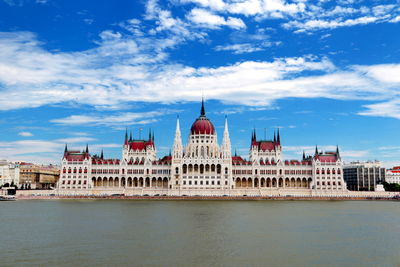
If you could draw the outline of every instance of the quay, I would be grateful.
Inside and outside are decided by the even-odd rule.
[[[51,190],[25,190],[17,191],[16,198],[19,199],[121,199],[144,200],[343,200],[400,200],[400,192],[364,192],[356,191],[334,192],[315,192],[315,190],[282,190],[278,189],[274,190],[209,190],[205,191],[201,190],[145,190],[77,190],[73,191]]]

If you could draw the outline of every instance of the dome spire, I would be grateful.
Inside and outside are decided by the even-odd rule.
[[[200,112],[201,117],[202,116],[205,116],[205,112],[204,101],[204,97],[202,97],[201,114]]]

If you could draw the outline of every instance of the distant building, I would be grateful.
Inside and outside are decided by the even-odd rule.
[[[396,166],[391,169],[388,169],[386,172],[386,179],[385,179],[387,183],[395,183],[400,184],[400,166]]]
[[[150,131],[148,139],[135,139],[126,132],[124,142],[122,146],[122,159],[105,159],[102,152],[100,156],[91,155],[87,146],[82,152],[69,150],[66,145],[61,164],[61,176],[57,186],[61,190],[97,190],[158,189],[169,190],[174,194],[180,194],[181,190],[197,190],[206,194],[210,190],[220,190],[218,194],[225,195],[224,190],[263,189],[280,189],[309,190],[335,192],[346,192],[346,185],[343,179],[343,164],[338,150],[324,153],[316,147],[314,155],[307,156],[303,153],[303,160],[287,160],[283,158],[279,129],[271,140],[261,140],[257,139],[255,130],[252,134],[249,152],[249,160],[232,154],[227,119],[222,136],[222,145],[218,144],[217,133],[213,124],[206,116],[205,107],[202,101],[200,115],[191,126],[187,145],[183,146],[178,118],[176,125],[176,130],[171,154],[160,159],[157,158],[154,136]]]
[[[343,166],[344,178],[347,185],[347,189],[353,191],[376,191],[377,185],[382,184],[385,180],[385,168],[382,167],[380,162],[376,161],[372,162],[368,161],[369,162],[352,162]]]
[[[19,183],[20,173],[18,164],[12,163],[5,160],[0,160],[0,186],[9,187],[7,186],[18,185]]]
[[[58,167],[53,165],[44,166],[40,165],[36,165],[31,163],[20,163],[20,178],[19,189],[48,189],[55,188],[57,182],[59,178],[60,171]]]

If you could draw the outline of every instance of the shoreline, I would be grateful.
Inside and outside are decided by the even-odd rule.
[[[340,196],[342,197],[312,196],[35,196],[21,195],[16,197],[17,200],[56,200],[71,199],[80,200],[84,199],[91,200],[149,200],[164,201],[173,200],[171,201],[180,200],[210,200],[229,201],[268,200],[279,200],[294,201],[298,200],[311,201],[358,201],[362,200],[369,201],[400,201],[400,198],[376,197],[348,197]]]

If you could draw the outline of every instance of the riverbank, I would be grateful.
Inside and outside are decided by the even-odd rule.
[[[250,200],[294,200],[317,201],[330,200],[335,201],[374,200],[400,201],[400,197],[355,197],[347,196],[337,197],[315,196],[312,197],[308,196],[101,196],[97,195],[87,196],[55,196],[33,195],[22,195],[17,198],[23,200],[46,200],[69,199],[107,199],[114,200],[112,199],[137,200],[204,200],[241,200],[245,201]]]
[[[138,200],[142,199],[159,200],[250,200],[343,200],[395,200],[400,198],[400,192],[384,192],[338,191],[325,191],[306,189],[288,189],[282,188],[260,189],[243,189],[221,190],[177,190],[161,189],[139,188],[126,188],[119,190],[108,188],[96,189],[84,190],[17,190],[16,195],[17,199],[134,199]]]

